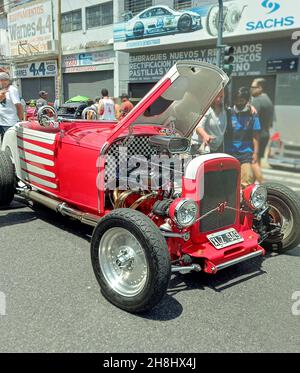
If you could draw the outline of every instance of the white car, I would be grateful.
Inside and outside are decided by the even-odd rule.
[[[131,39],[140,38],[156,34],[161,34],[173,32],[189,32],[202,29],[201,17],[198,13],[190,11],[176,11],[166,6],[154,6],[145,10],[127,21],[125,28],[126,39]]]

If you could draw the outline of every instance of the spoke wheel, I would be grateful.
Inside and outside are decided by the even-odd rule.
[[[122,296],[129,297],[139,294],[145,285],[147,280],[149,269],[147,263],[146,255],[138,240],[130,232],[123,228],[117,227],[110,229],[103,235],[99,245],[99,264],[106,280],[113,289]]]
[[[112,303],[118,307],[127,311],[136,313],[148,311],[158,304],[165,295],[171,275],[171,262],[167,244],[158,227],[146,216],[138,211],[130,209],[116,209],[100,220],[94,231],[91,244],[91,259],[95,275],[104,296]]]
[[[300,232],[299,228],[300,224],[300,197],[291,189],[283,185],[275,183],[266,183],[265,185],[268,191],[268,203],[270,207],[269,212],[271,219],[271,224],[273,227],[278,226],[281,228],[281,235],[277,233],[264,241],[264,246],[268,249],[273,249],[274,243],[277,247],[276,252],[282,253],[295,248],[300,244]]]

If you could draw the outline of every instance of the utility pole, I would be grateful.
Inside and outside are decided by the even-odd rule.
[[[61,27],[61,5],[62,1],[60,0],[56,0],[58,1],[57,6],[58,6],[57,17],[57,22],[58,42],[58,69],[57,86],[57,90],[58,96],[57,97],[59,107],[62,103],[62,90],[63,92],[62,85],[62,48]]]
[[[217,66],[221,68],[222,66],[222,56],[223,42],[223,38],[224,18],[224,11],[223,0],[218,0],[219,4],[219,12],[218,31],[217,50]]]

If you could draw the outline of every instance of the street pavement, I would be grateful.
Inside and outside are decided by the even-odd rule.
[[[300,246],[282,256],[270,255],[264,260],[253,260],[222,271],[213,277],[203,274],[176,275],[172,278],[168,292],[161,304],[147,315],[139,316],[128,314],[111,305],[102,296],[92,270],[89,249],[92,229],[63,217],[42,207],[30,208],[17,196],[11,208],[0,212],[0,294],[6,297],[6,316],[0,316],[0,352],[196,352],[300,352],[300,317],[292,314],[293,293],[300,290],[299,266],[300,262]],[[265,176],[272,181],[283,181],[300,192],[300,175],[288,172],[267,170]]]
[[[289,171],[283,170],[277,170],[269,168],[265,168],[263,171],[265,179],[268,182],[272,182],[281,183],[289,187],[295,191],[300,194],[300,172]]]

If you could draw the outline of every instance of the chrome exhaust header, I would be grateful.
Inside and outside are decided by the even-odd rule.
[[[96,226],[100,218],[99,216],[83,212],[70,207],[65,203],[53,198],[48,197],[36,191],[28,189],[18,189],[19,194],[27,199],[31,200],[47,207],[56,212],[58,212],[64,216],[68,216],[74,219],[78,220],[84,224],[94,227]]]

